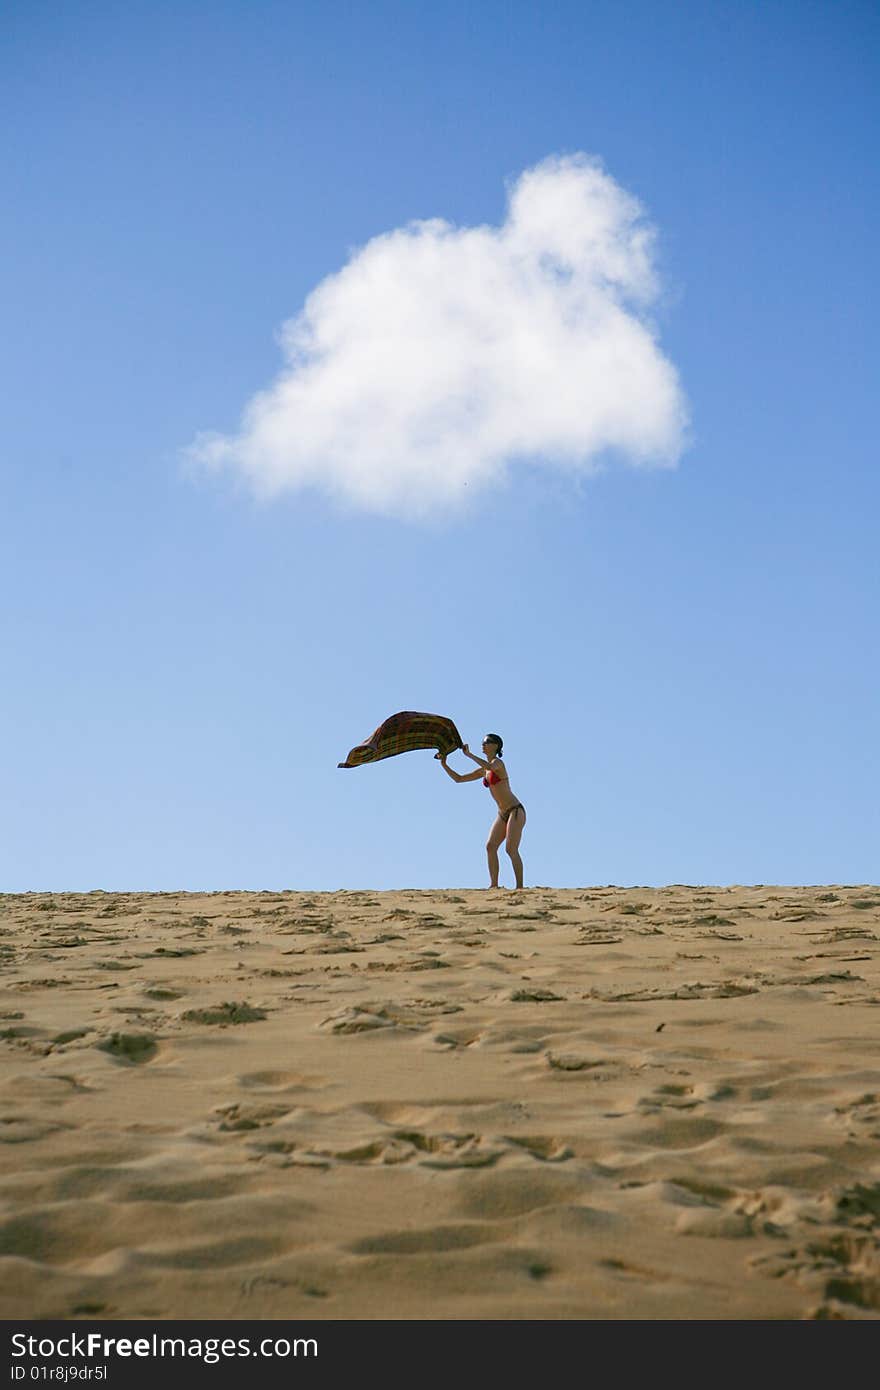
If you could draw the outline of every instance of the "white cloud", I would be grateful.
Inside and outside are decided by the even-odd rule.
[[[368,511],[412,518],[453,511],[480,489],[499,483],[515,461],[588,473],[609,450],[638,465],[673,465],[682,451],[687,411],[675,369],[660,351],[648,314],[660,291],[653,264],[653,234],[638,205],[593,159],[580,155],[546,160],[521,175],[510,191],[507,218],[501,226],[456,227],[439,219],[417,222],[374,238],[310,294],[301,313],[284,325],[281,336],[286,363],[277,380],[248,403],[237,435],[200,434],[188,454],[205,465],[233,469],[264,497],[311,486]]]

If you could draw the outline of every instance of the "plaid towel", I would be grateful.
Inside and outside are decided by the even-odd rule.
[[[353,748],[345,761],[338,764],[339,768],[348,768],[379,760],[408,751],[433,748],[445,755],[462,746],[462,740],[453,722],[446,718],[435,714],[405,711],[391,716],[382,723],[364,743]]]

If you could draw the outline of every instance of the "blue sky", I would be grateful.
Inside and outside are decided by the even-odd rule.
[[[529,810],[522,848],[527,884],[860,883],[878,880],[877,280],[880,11],[866,3],[396,3],[29,3],[8,4],[0,21],[4,438],[2,477],[3,806],[0,827],[0,891],[481,887],[490,798],[480,785],[454,786],[425,751],[347,772],[335,765],[387,715],[409,708],[450,715],[474,747],[488,729],[502,733],[513,789]],[[497,433],[543,423],[525,456],[479,453],[443,411],[417,413],[404,334],[369,400],[338,356],[326,393],[307,397],[311,428],[333,434],[317,452],[288,414],[275,465],[313,470],[313,486],[288,472],[274,494],[242,471],[242,412],[287,373],[280,333],[322,286],[341,284],[356,307],[365,248],[412,249],[411,223],[442,218],[437,267],[418,293],[459,296],[461,265],[449,248],[489,245],[473,294],[481,295],[521,176],[583,155],[653,228],[654,291],[626,320],[673,374],[690,423],[681,437],[639,389],[597,455],[561,463],[548,445],[563,398],[512,379],[505,409],[505,335],[496,335],[490,422]],[[360,476],[369,490],[385,456],[384,411],[403,402],[406,426],[387,467],[444,458],[474,484],[450,512],[433,505],[442,463],[420,480],[421,515],[352,500],[345,437],[365,447]],[[636,425],[670,446],[677,466],[649,467],[626,444]],[[193,463],[192,443],[210,433],[238,443],[232,468]],[[349,339],[384,323],[376,295],[346,319]],[[404,311],[411,281],[383,261]],[[585,421],[602,394],[582,372]],[[457,337],[436,352],[453,366],[461,361]],[[265,483],[267,454],[250,452]]]

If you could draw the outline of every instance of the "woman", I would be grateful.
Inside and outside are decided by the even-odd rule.
[[[483,773],[483,783],[490,791],[497,807],[497,815],[490,831],[486,846],[491,888],[498,888],[499,862],[498,851],[502,841],[506,841],[506,850],[514,869],[517,890],[523,889],[523,864],[518,850],[526,819],[525,808],[512,794],[504,764],[501,759],[503,740],[496,734],[488,734],[482,742],[484,757],[479,757],[471,753],[467,744],[462,745],[463,754],[479,765],[473,773],[460,774],[447,766],[446,755],[437,755],[443,768],[452,779],[459,783],[474,781]]]

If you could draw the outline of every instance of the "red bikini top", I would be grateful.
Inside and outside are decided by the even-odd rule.
[[[490,770],[487,776],[484,776],[483,781],[483,785],[487,787],[499,783],[502,779],[492,770]]]

